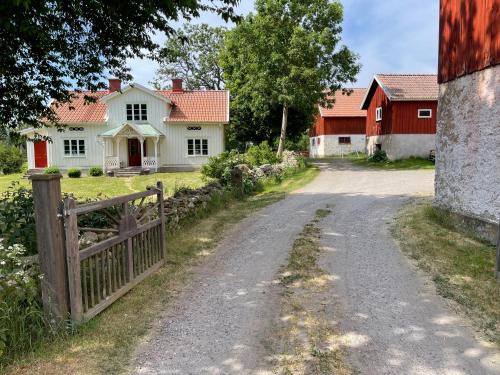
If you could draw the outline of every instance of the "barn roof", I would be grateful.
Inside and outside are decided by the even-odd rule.
[[[355,88],[353,89],[349,89],[348,93],[343,93],[343,90],[339,90],[334,93],[332,97],[335,101],[332,108],[327,108],[320,106],[319,110],[322,117],[366,117],[366,111],[360,109],[361,102],[365,96],[366,90],[365,88]]]
[[[173,123],[229,123],[229,92],[224,90],[218,91],[189,91],[175,92],[164,90],[150,90],[156,95],[164,97],[170,101],[172,105],[172,109],[168,122]],[[112,94],[111,91],[107,91],[72,93],[74,97],[70,103],[60,104],[54,101],[51,105],[59,119],[61,123],[69,124],[76,123],[80,124],[85,123],[104,123],[106,119],[107,106],[102,99]],[[85,103],[85,95],[95,97],[98,101],[91,103]]]
[[[367,109],[370,101],[375,91],[377,85],[381,87],[384,92],[391,101],[431,101],[438,100],[439,87],[437,81],[437,75],[433,74],[376,74],[373,79],[371,84],[361,104],[361,109]]]

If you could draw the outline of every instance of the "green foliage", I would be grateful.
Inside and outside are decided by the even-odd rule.
[[[298,136],[291,138],[287,138],[285,145],[285,149],[287,150],[299,152],[302,151],[307,151],[309,148],[309,144],[310,140],[307,132],[303,133]],[[275,138],[274,144],[275,148],[278,148],[279,138]]]
[[[98,166],[94,166],[89,169],[89,175],[95,177],[101,176],[103,175],[103,171],[102,167]]]
[[[367,159],[371,162],[375,162],[378,163],[387,162],[388,160],[388,158],[386,152],[383,150],[377,150]]]
[[[28,172],[29,168],[28,169],[28,164],[27,162],[23,162],[23,164],[22,164],[20,172],[24,174]]]
[[[243,154],[241,154],[234,150],[228,152],[224,152],[218,156],[210,157],[208,163],[204,165],[201,169],[201,173],[206,177],[213,178],[218,180],[224,185],[229,185],[231,178],[231,170],[236,166],[245,163],[245,158]]]
[[[19,245],[5,246],[0,241],[0,364],[7,362],[11,356],[31,350],[37,341],[48,336],[51,332],[49,325],[43,313],[39,287],[39,272],[37,267],[29,264],[24,260],[25,250],[23,246]]]
[[[52,98],[59,102],[68,102],[74,93],[70,92],[71,87],[92,91],[106,88],[106,78],[110,75],[130,81],[132,77],[127,66],[128,59],[136,57],[157,57],[159,47],[154,40],[154,35],[160,32],[172,37],[175,30],[172,23],[182,17],[187,20],[198,16],[205,11],[215,12],[225,20],[234,19],[234,7],[239,0],[219,0],[215,1],[187,0],[166,1],[162,0],[139,1],[75,0],[71,1],[55,0],[32,1],[26,0],[8,0],[0,2],[0,33],[2,37],[2,55],[0,59],[0,91],[1,95],[0,124],[11,129],[19,129],[23,126],[42,127],[47,120],[51,123],[57,123],[58,119],[54,112],[54,106],[46,106]],[[95,97],[85,95],[88,100],[95,101]]]
[[[224,48],[221,54],[221,64],[224,70],[226,86],[232,93],[231,110],[234,124],[230,126],[230,131],[235,131],[237,135],[230,138],[230,142],[245,140],[238,135],[246,132],[247,140],[255,141],[257,137],[271,140],[270,136],[279,134],[282,113],[300,114],[305,121],[296,124],[296,135],[301,134],[311,126],[319,103],[326,105],[332,102],[327,96],[342,87],[344,83],[354,81],[360,67],[356,62],[358,57],[345,46],[339,46],[343,10],[340,2],[325,0],[256,0],[256,14],[251,14],[234,28],[227,33]],[[288,128],[288,123],[284,122],[283,126]]]
[[[53,166],[45,168],[44,173],[45,174],[58,174],[60,173],[60,169],[58,167]]]
[[[0,196],[0,238],[3,238],[3,242],[5,246],[11,246],[15,244],[20,244],[24,246],[28,254],[32,255],[37,253],[36,233],[32,192],[30,189],[20,186],[18,182],[15,182]]]
[[[19,148],[14,146],[8,145],[4,143],[0,143],[0,170],[5,174],[20,173],[21,169],[24,159],[24,155],[19,149]]]
[[[73,178],[80,178],[81,176],[81,170],[77,168],[72,168],[68,170],[68,177]]]
[[[267,141],[263,141],[260,145],[256,145],[249,147],[246,153],[245,158],[246,163],[251,166],[260,166],[266,164],[275,164],[281,161],[277,156],[274,150],[272,150]]]
[[[187,90],[207,89],[210,90],[220,90],[224,88],[223,75],[223,71],[219,64],[219,56],[223,43],[225,28],[219,27],[211,27],[206,24],[191,24],[185,23],[182,29],[178,30],[175,35],[167,39],[160,55],[160,66],[156,73],[154,84],[155,88],[162,89],[170,86],[170,78],[174,77],[183,79]]]

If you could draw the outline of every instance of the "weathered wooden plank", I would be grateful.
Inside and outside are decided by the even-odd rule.
[[[137,285],[150,275],[157,271],[161,267],[162,263],[159,263],[154,266],[134,279],[132,282],[126,284],[107,299],[103,301],[87,311],[84,315],[84,320],[89,320],[98,314],[103,311],[113,303]]]
[[[157,183],[158,196],[157,197],[159,203],[158,212],[160,220],[160,227],[161,233],[160,240],[161,258],[164,259],[166,258],[166,244],[165,242],[166,230],[165,214],[164,205],[163,184],[160,180]]]
[[[100,278],[101,270],[100,260],[101,260],[100,254],[98,254],[93,258],[95,258],[96,266],[95,265],[96,275],[96,284],[97,300],[100,301],[101,301],[102,297],[101,292],[101,282]]]
[[[155,187],[154,189],[136,193],[134,193],[129,195],[112,198],[106,200],[93,202],[85,204],[79,205],[75,208],[71,209],[71,213],[79,215],[106,208],[116,205],[122,204],[133,200],[151,196],[157,195],[157,191]],[[65,213],[69,214],[70,212]]]
[[[82,281],[83,287],[82,285],[83,303],[84,311],[88,311],[89,308],[88,299],[87,276],[87,261],[85,260],[81,262],[81,263],[83,271],[82,274]]]
[[[88,259],[89,273],[89,284],[90,290],[89,288],[90,298],[90,306],[94,306],[95,304],[95,299],[94,280],[93,261],[93,257],[92,257]]]
[[[496,258],[495,271],[495,276],[497,280],[500,280],[500,223],[499,221],[499,226],[497,244]]]
[[[67,273],[70,302],[70,311],[72,320],[79,323],[83,317],[82,294],[81,263],[79,251],[78,232],[77,216],[75,214],[71,214],[65,218],[65,241],[66,253]],[[64,206],[65,210],[70,210],[76,206],[76,202],[71,197],[64,200]]]
[[[87,248],[80,251],[80,259],[83,260],[88,258],[100,252],[117,244],[126,240],[129,236],[131,237],[141,233],[153,227],[161,224],[161,219],[157,219],[129,232],[115,237],[110,238],[95,244]]]

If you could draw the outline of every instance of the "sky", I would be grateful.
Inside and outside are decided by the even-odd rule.
[[[344,7],[344,16],[342,42],[359,55],[362,68],[357,78],[357,82],[347,86],[354,87],[367,87],[375,73],[435,73],[437,72],[439,0],[341,0]],[[135,82],[150,86],[149,82],[153,80],[157,66],[154,61],[135,59],[128,62]],[[190,21],[194,23],[205,23],[215,26],[225,26],[229,28],[235,26],[226,23],[215,14],[203,14],[200,18]],[[244,15],[253,10],[253,0],[243,0],[236,13]],[[164,36],[159,35],[154,38],[159,44],[165,40]],[[182,23],[178,21],[173,27],[180,27]]]

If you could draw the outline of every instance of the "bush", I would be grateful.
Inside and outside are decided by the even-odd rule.
[[[68,177],[73,178],[80,178],[81,176],[81,170],[77,168],[72,168],[68,170]]]
[[[28,163],[26,162],[24,162],[21,167],[21,168],[20,172],[24,174],[28,172],[29,168],[28,167]]]
[[[377,163],[384,162],[388,161],[387,155],[385,151],[383,150],[376,150],[373,155],[372,155],[367,159],[371,162],[375,162]]]
[[[6,191],[1,194],[0,199],[0,238],[3,238],[3,242],[5,246],[11,246],[15,244],[22,244],[29,255],[37,254],[36,232],[32,191],[24,187],[20,186],[18,182],[14,182]]]
[[[45,174],[58,174],[60,173],[60,169],[57,167],[52,166],[50,167],[45,168],[44,173]]]
[[[40,278],[38,267],[31,265],[24,260],[25,250],[22,245],[14,245],[6,247],[0,241],[0,364],[8,362],[8,358],[19,353],[23,353],[33,349],[35,344],[51,332],[48,322],[43,312],[40,295],[39,282]]]
[[[248,165],[252,167],[255,166],[260,166],[266,164],[276,164],[280,161],[275,151],[272,150],[267,141],[263,141],[260,145],[251,146],[247,151],[245,155],[245,160]]]
[[[21,172],[21,169],[24,159],[23,153],[16,147],[7,145],[0,142],[0,168],[3,173],[6,174],[18,173]]]
[[[209,158],[208,163],[204,165],[201,169],[201,173],[206,177],[218,179],[221,184],[226,185],[226,186],[230,184],[231,178],[231,170],[236,166],[245,163],[245,158],[244,154],[241,154],[234,150],[232,151],[223,153],[218,156],[214,156]]]
[[[102,167],[96,166],[89,168],[89,175],[95,177],[101,176],[103,175],[103,171]]]

